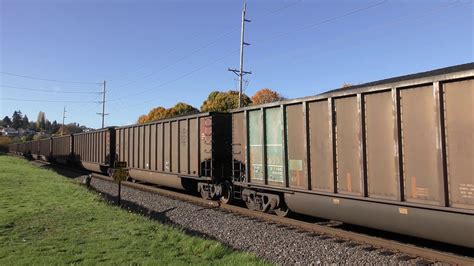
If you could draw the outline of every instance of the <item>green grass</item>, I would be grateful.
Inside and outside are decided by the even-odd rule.
[[[95,264],[99,263],[114,264],[267,264],[252,255],[234,251],[217,242],[187,235],[180,230],[163,225],[144,217],[107,204],[97,195],[68,179],[52,171],[35,167],[25,160],[0,154],[0,265],[23,264],[71,264],[76,263]]]

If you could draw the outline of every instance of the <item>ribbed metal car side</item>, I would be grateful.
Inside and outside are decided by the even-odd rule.
[[[47,139],[43,139],[39,140],[39,159],[46,161],[49,161],[51,157],[51,138],[45,138]]]
[[[243,200],[252,208],[263,210],[273,209],[284,214],[286,209],[296,212],[470,247],[474,247],[474,191],[473,153],[474,141],[474,63],[460,66],[386,80],[343,90],[338,90],[318,96],[238,109],[233,112],[233,179],[241,186]]]
[[[218,183],[231,176],[230,168],[230,115],[217,113],[202,113],[157,121],[148,124],[124,126],[116,129],[117,143],[116,141],[117,161],[126,161],[130,176],[134,179],[169,187],[181,189],[192,189],[198,182],[211,183]]]
[[[52,145],[51,157],[54,162],[62,164],[67,164],[71,162],[72,156],[73,140],[72,135],[65,135],[67,136],[51,137]]]
[[[80,166],[91,171],[107,174],[109,167],[111,167],[115,159],[115,127],[109,127],[107,128],[88,132],[73,134],[73,145],[73,161]]]
[[[39,140],[34,140],[32,141],[31,150],[31,155],[33,159],[40,159],[40,147]]]

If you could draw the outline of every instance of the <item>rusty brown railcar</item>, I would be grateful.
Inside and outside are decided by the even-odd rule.
[[[73,139],[72,135],[67,135],[65,136],[52,137],[51,140],[51,159],[56,163],[63,164],[67,164],[71,163],[73,159],[72,156],[73,143]]]
[[[38,160],[40,156],[40,147],[39,140],[33,140],[31,146],[31,155],[33,159]]]
[[[18,143],[12,143],[14,144],[10,144],[9,147],[9,153],[13,154],[17,154],[18,152]]]
[[[43,139],[39,140],[39,158],[40,160],[49,161],[51,157],[51,138],[45,138],[47,139]]]
[[[285,215],[290,211],[464,246],[474,248],[474,174],[473,170],[474,154],[474,63],[462,65],[335,90],[321,95],[234,110],[232,114],[233,140],[233,179],[235,186],[234,196],[242,198],[250,208],[262,211],[274,211],[280,215]]]
[[[73,143],[71,144],[73,147],[73,161],[82,167],[91,171],[107,174],[108,170],[115,160],[115,127],[109,127],[103,129],[81,133],[73,134]]]
[[[126,162],[131,178],[172,188],[193,190],[198,189],[204,197],[212,197],[220,194],[221,186],[226,179],[230,179],[230,146],[231,142],[230,138],[231,118],[230,114],[214,113],[202,113],[167,119],[145,124],[120,127],[116,129],[116,144],[117,160]]]

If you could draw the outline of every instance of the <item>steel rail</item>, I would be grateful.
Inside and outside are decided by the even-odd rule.
[[[427,248],[419,247],[411,244],[401,243],[396,241],[367,235],[326,226],[320,225],[298,220],[278,216],[271,214],[254,211],[233,205],[223,204],[218,201],[212,200],[206,200],[199,197],[173,191],[152,186],[125,181],[122,185],[132,188],[157,194],[171,198],[204,206],[219,208],[226,211],[280,224],[319,234],[323,234],[334,237],[356,242],[360,244],[366,244],[381,249],[386,249],[395,252],[401,252],[416,257],[420,257],[437,262],[443,262],[458,265],[474,265],[474,258],[444,252]],[[94,173],[92,177],[107,181],[114,181],[110,177]]]

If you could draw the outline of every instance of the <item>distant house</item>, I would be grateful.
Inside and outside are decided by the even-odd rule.
[[[14,137],[12,136],[17,136],[19,135],[18,131],[13,128],[4,128],[0,130],[0,135],[5,136],[9,136]]]
[[[31,135],[36,133],[35,131],[28,129],[19,128],[18,131],[18,135],[20,136]]]

